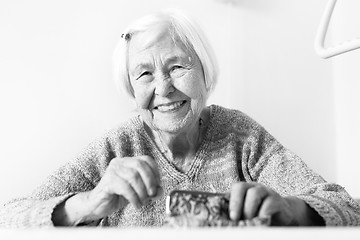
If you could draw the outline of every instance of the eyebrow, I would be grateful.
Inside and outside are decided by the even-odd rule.
[[[147,69],[152,68],[152,64],[148,63],[141,63],[137,65],[132,72],[133,73],[139,72],[140,69],[145,69],[143,68]]]
[[[187,56],[183,56],[175,55],[166,59],[164,65],[168,65],[173,63],[175,62],[182,61],[186,61],[184,62],[189,63],[188,59],[187,61]],[[131,73],[132,75],[136,75],[141,69],[150,69],[154,66],[150,63],[139,63],[134,69]]]
[[[185,60],[186,62],[186,58],[185,56],[181,56],[175,55],[169,58],[165,61],[165,65],[172,64],[170,63],[176,62],[180,60]]]

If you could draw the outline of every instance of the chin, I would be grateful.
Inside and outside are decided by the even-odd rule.
[[[159,130],[165,132],[177,134],[176,133],[182,132],[187,129],[187,128],[190,124],[186,123],[188,122],[184,120],[180,121],[174,122],[164,122],[164,121],[159,123],[155,123],[155,130]]]
[[[156,121],[156,120],[153,122],[154,130],[159,130],[164,132],[176,134],[177,133],[183,132],[191,126],[195,120],[195,119],[192,113],[190,112],[188,112],[188,113],[184,118],[176,120],[171,120],[167,121],[164,119],[163,119],[160,121]]]

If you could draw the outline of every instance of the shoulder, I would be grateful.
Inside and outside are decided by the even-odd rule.
[[[132,145],[136,144],[144,139],[144,131],[142,121],[138,115],[135,115],[128,118],[127,120],[123,121],[116,126],[107,131],[100,139],[100,142],[107,144],[114,152],[115,149],[120,150],[124,148],[131,148]]]
[[[106,130],[104,134],[95,138],[85,149],[80,156],[92,156],[93,158],[100,157],[111,158],[118,155],[124,155],[131,154],[127,152],[129,152],[134,144],[138,142],[143,138],[142,129],[142,125],[138,115],[134,116],[130,116],[127,120],[123,121],[116,126],[110,129]]]
[[[235,109],[226,108],[221,106],[215,105],[210,106],[211,113],[213,120],[215,126],[224,130],[230,131],[234,131],[234,130],[238,131],[255,132],[262,131],[263,127],[253,119],[242,111]]]
[[[116,126],[110,129],[104,134],[104,138],[105,138],[111,141],[116,139],[117,141],[121,140],[122,141],[127,141],[127,139],[132,138],[136,136],[141,134],[143,127],[142,129],[142,124],[139,116],[138,115],[134,115],[127,119],[127,120],[123,121]]]

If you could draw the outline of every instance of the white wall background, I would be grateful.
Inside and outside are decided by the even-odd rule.
[[[356,67],[360,53],[353,53],[330,60],[320,59],[313,50],[313,43],[317,28],[326,0],[183,0],[143,0],[121,1],[69,0],[57,1],[35,0],[30,1],[12,0],[1,0],[0,5],[0,176],[0,203],[14,197],[27,194],[51,172],[67,161],[74,158],[90,142],[127,117],[134,105],[128,99],[117,92],[111,76],[111,56],[122,29],[134,19],[150,11],[170,7],[179,7],[188,11],[197,17],[214,47],[221,69],[219,84],[209,102],[242,110],[263,125],[282,143],[301,157],[327,180],[340,182],[356,197],[360,197],[360,190],[353,182],[358,178],[354,164],[358,166],[356,147],[360,135],[358,105],[360,87],[358,82],[360,74]],[[333,39],[346,22],[342,19],[333,28]],[[345,17],[352,6],[342,10]],[[360,2],[354,3],[360,10]]]
[[[360,165],[359,149],[360,137],[360,62],[360,49],[339,56],[332,59],[333,66],[332,70],[333,72],[334,94],[336,130],[337,163],[336,167],[337,171],[337,181],[341,184],[347,187],[348,190],[356,196],[360,198],[360,177],[359,173]],[[332,42],[328,45],[341,43],[356,38],[360,39],[360,18],[359,14],[360,8],[360,1],[352,0],[344,0],[339,1],[335,9],[331,25],[332,27]]]

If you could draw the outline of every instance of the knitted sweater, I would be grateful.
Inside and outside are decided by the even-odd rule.
[[[0,226],[13,227],[53,226],[51,215],[56,206],[77,192],[89,191],[95,187],[103,175],[110,161],[115,157],[146,155],[153,157],[158,165],[164,196],[159,199],[151,201],[139,209],[135,208],[130,204],[107,217],[101,220],[100,225],[124,227],[133,226],[162,226],[166,221],[165,208],[165,198],[171,190],[180,189],[207,191],[228,192],[233,183],[241,181],[262,183],[274,190],[282,196],[295,196],[302,199],[319,213],[325,221],[326,225],[360,225],[360,207],[341,186],[325,182],[323,178],[309,169],[301,159],[285,148],[260,125],[240,111],[227,109],[213,104],[210,108],[210,121],[203,140],[189,170],[185,173],[178,171],[174,165],[166,159],[144,129],[140,116],[133,117],[92,144],[75,160],[66,164],[54,173],[28,197],[11,201],[0,208]]]

